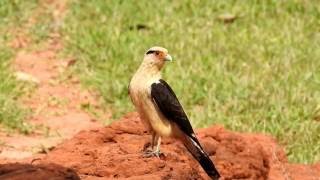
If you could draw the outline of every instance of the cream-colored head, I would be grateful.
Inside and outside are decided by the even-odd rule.
[[[157,67],[160,71],[161,69],[165,63],[165,61],[172,61],[172,57],[168,54],[168,50],[162,47],[155,46],[155,47],[150,48],[145,54],[144,58],[143,63],[151,65]]]

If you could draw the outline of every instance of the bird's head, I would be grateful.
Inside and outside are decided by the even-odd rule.
[[[166,61],[172,61],[172,57],[168,54],[168,50],[162,47],[155,46],[147,50],[144,57],[144,63],[150,64],[159,68],[159,71],[162,68]]]

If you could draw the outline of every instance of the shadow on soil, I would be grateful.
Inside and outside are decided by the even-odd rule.
[[[0,179],[3,180],[34,180],[53,179],[58,180],[63,179],[76,180],[80,180],[80,179],[77,173],[73,170],[69,168],[63,167],[63,166],[51,163],[49,164],[34,165],[32,164],[14,163],[11,163],[7,164],[1,164],[0,167]]]

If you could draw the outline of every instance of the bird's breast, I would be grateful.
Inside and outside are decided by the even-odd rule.
[[[136,108],[139,113],[142,120],[146,125],[158,134],[162,136],[171,136],[172,132],[172,126],[170,122],[166,119],[162,113],[154,103],[152,98],[151,95],[151,85],[159,80],[157,77],[152,79],[151,78],[149,79],[139,76],[137,77],[133,77],[133,78],[130,83],[129,90],[131,98]]]

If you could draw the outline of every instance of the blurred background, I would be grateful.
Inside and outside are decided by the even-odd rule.
[[[107,111],[110,116],[105,116],[89,103],[81,104],[81,108],[92,114],[100,121],[107,124],[134,110],[128,95],[127,87],[131,77],[140,64],[146,50],[152,46],[158,45],[167,48],[175,60],[171,63],[167,63],[163,75],[167,82],[172,86],[195,127],[201,128],[216,124],[222,125],[231,130],[242,132],[256,132],[273,135],[285,148],[291,162],[312,163],[320,160],[320,5],[319,0],[267,0],[263,1],[255,0],[242,1],[238,0],[219,1],[199,0],[171,1],[167,0],[149,1],[145,0],[135,1],[116,0],[112,1],[99,0],[91,1],[69,0],[58,11],[39,0],[0,0],[0,121],[2,129],[24,133],[31,133],[38,128],[27,123],[26,118],[36,113],[20,101],[34,92],[34,84],[16,79],[13,62],[19,50],[32,51],[39,49],[47,39],[58,38],[63,47],[59,49],[57,57],[68,59],[72,66],[65,71],[63,77],[75,76],[79,79],[82,88],[95,92],[100,109]],[[13,40],[21,38],[18,44]],[[63,17],[58,13],[63,11]]]

